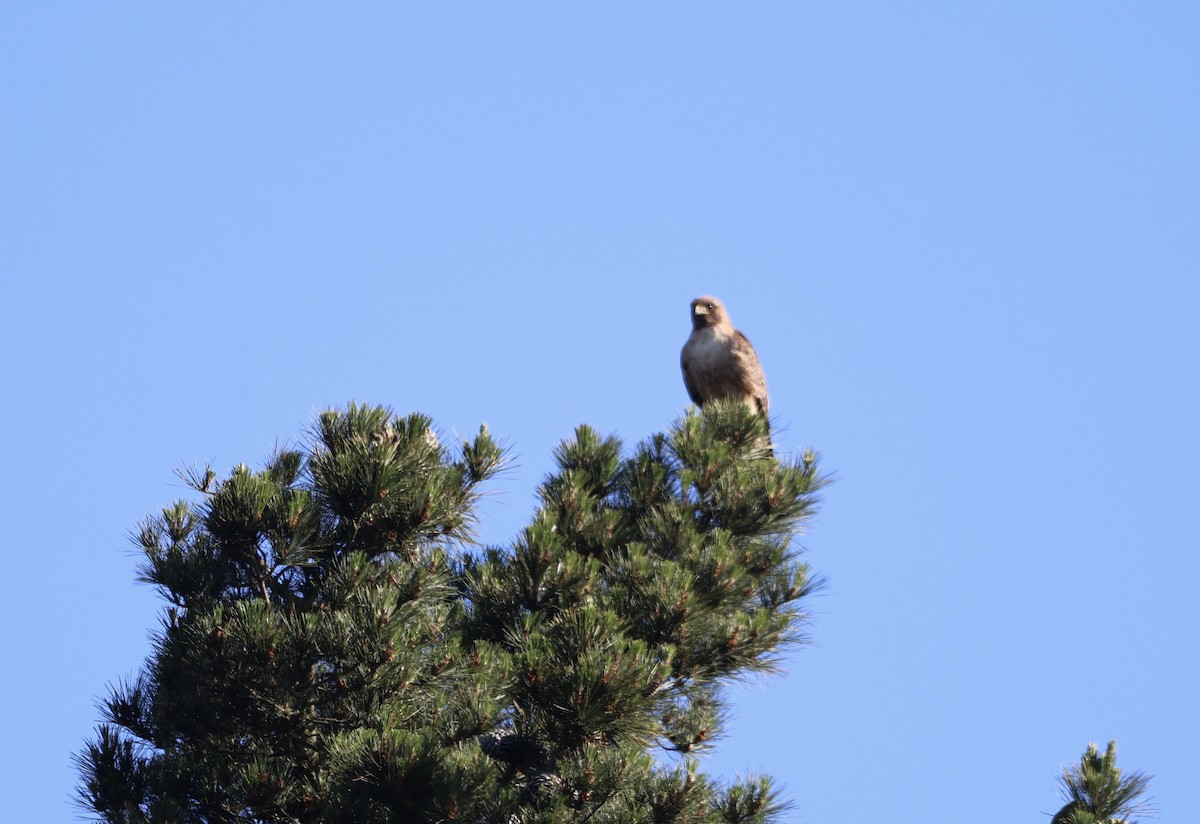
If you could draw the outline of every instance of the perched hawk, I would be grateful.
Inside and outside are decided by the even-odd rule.
[[[692,331],[681,352],[681,364],[685,385],[691,400],[702,407],[709,401],[719,398],[737,398],[766,418],[768,413],[768,399],[765,378],[755,351],[749,340],[732,326],[724,306],[716,297],[704,296],[691,301]]]

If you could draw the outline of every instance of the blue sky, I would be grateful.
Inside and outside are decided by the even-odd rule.
[[[761,353],[783,450],[815,447],[838,477],[805,544],[831,586],[814,604],[813,646],[789,656],[786,676],[738,691],[735,720],[710,770],[773,772],[797,802],[794,821],[1033,821],[1057,808],[1054,776],[1092,741],[1119,740],[1120,764],[1150,772],[1162,822],[1184,821],[1200,764],[1196,609],[1200,227],[1200,6],[1183,2],[486,4],[15,4],[0,9],[0,239],[6,283],[0,309],[5,432],[0,489],[7,542],[0,608],[6,632],[4,795],[11,820],[73,821],[71,754],[91,732],[106,685],[139,668],[160,604],[134,580],[129,533],[142,516],[186,493],[171,469],[184,463],[259,464],[279,441],[300,438],[319,410],[357,400],[433,414],[445,435],[473,432],[483,420],[512,446],[519,462],[483,505],[482,540],[504,544],[525,522],[554,444],[583,421],[632,443],[669,425],[688,402],[677,369],[692,296],[716,293]]]

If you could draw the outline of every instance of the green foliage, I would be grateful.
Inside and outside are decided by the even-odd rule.
[[[1104,754],[1100,754],[1096,743],[1090,743],[1082,756],[1079,764],[1065,767],[1059,781],[1066,805],[1052,818],[1052,824],[1136,824],[1135,814],[1149,812],[1150,806],[1140,800],[1149,788],[1150,776],[1140,772],[1124,775],[1116,765],[1116,741],[1110,741]]]
[[[454,454],[440,443],[427,418],[363,405],[321,415],[306,448],[277,451],[258,472],[241,465],[220,481],[210,468],[188,475],[201,500],[177,502],[141,526],[134,538],[145,554],[139,577],[158,588],[168,604],[150,659],[137,678],[114,689],[104,706],[104,723],[79,755],[81,805],[105,821],[223,821],[740,822],[774,821],[783,807],[767,777],[726,785],[702,775],[697,758],[713,745],[724,726],[727,684],[776,669],[782,650],[801,640],[802,602],[820,583],[800,560],[792,538],[813,513],[822,478],[813,455],[782,463],[765,448],[764,422],[739,404],[715,404],[642,443],[624,458],[622,443],[584,426],[554,451],[558,469],[539,486],[537,511],[511,546],[477,549],[470,543],[480,485],[504,469],[505,453],[484,428]]]

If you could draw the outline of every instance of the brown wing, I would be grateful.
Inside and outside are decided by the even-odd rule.
[[[693,357],[689,352],[688,347],[686,343],[681,352],[681,368],[686,389],[692,402],[698,405],[703,404],[703,397],[700,393],[696,377],[694,371],[691,367],[691,362]]]
[[[739,331],[735,331],[732,356],[737,368],[737,378],[741,389],[745,396],[753,397],[759,413],[766,417],[768,413],[768,398],[766,382],[758,357],[750,341]]]

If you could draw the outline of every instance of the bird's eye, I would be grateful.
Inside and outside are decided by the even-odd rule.
[[[706,304],[706,307],[711,310],[711,309],[715,308],[713,302],[712,304],[711,302]]]

